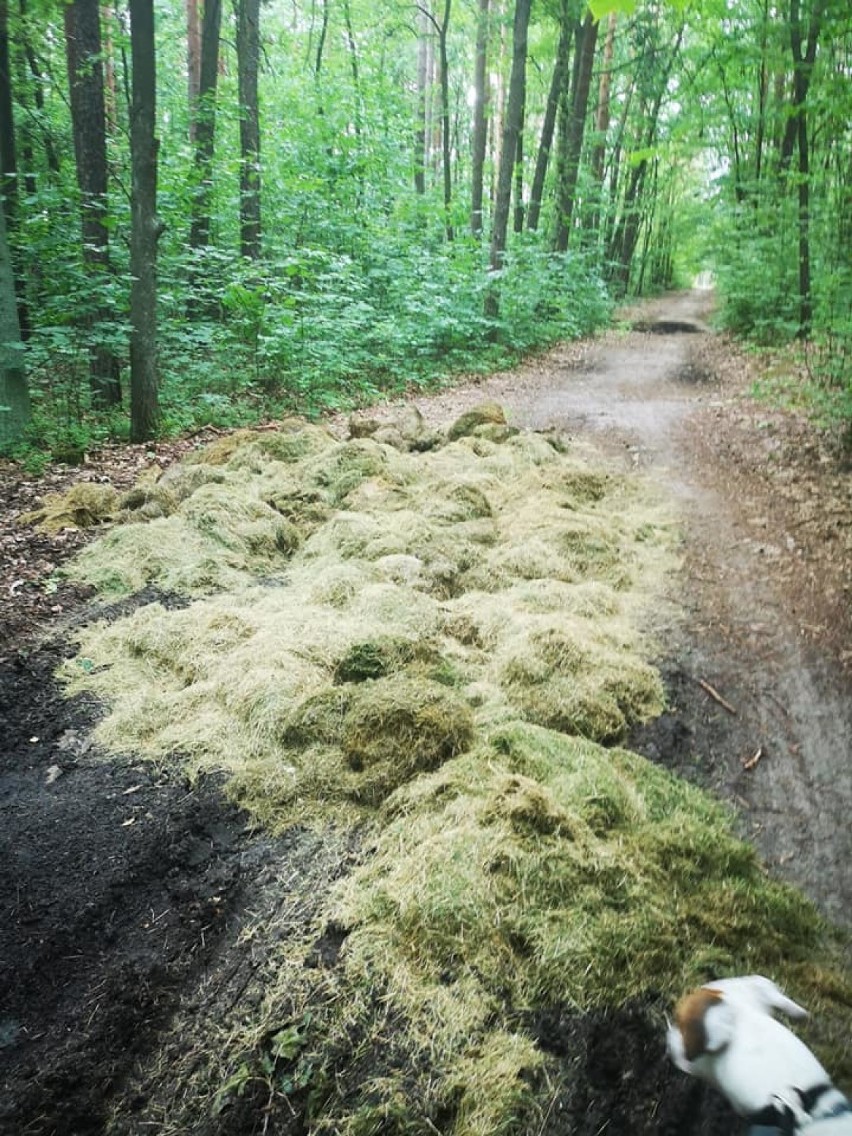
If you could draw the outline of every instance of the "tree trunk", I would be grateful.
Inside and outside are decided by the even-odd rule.
[[[472,147],[471,232],[479,238],[483,227],[483,182],[488,130],[489,98],[489,86],[487,72],[487,52],[489,33],[489,12],[490,0],[479,0],[479,11],[477,27],[474,81],[475,96]]]
[[[624,197],[621,213],[608,246],[607,261],[614,266],[612,277],[621,292],[626,292],[629,284],[632,262],[641,228],[643,192],[648,165],[648,158],[643,158],[631,170]],[[674,42],[664,62],[659,68],[656,80],[657,86],[653,103],[649,110],[643,101],[638,119],[645,122],[646,128],[642,144],[642,149],[651,150],[655,143],[660,112],[674,64],[680,50],[685,25],[681,24]]]
[[[114,137],[118,130],[118,109],[117,88],[115,64],[115,45],[113,35],[113,29],[116,17],[115,9],[110,5],[103,5],[101,9],[101,20],[104,31],[104,88],[106,129],[109,137]]]
[[[131,442],[148,441],[155,436],[159,422],[157,363],[157,325],[156,292],[157,243],[160,231],[156,210],[157,187],[156,78],[153,0],[130,0],[132,71],[132,95],[130,127],[132,178],[131,203],[131,272],[132,278],[130,308],[131,324]]]
[[[758,117],[754,149],[754,169],[755,191],[759,185],[762,175],[764,142],[766,131],[766,121],[768,94],[768,76],[767,57],[770,15],[769,10],[769,0],[763,0],[761,16],[760,64],[757,81],[757,97]]]
[[[451,0],[445,0],[444,15],[438,28],[441,105],[442,164],[443,172],[443,198],[446,236],[448,241],[455,239],[451,218],[452,190],[451,149],[449,91],[449,70],[447,46],[447,39],[451,8]]]
[[[187,52],[187,89],[189,124],[189,138],[191,143],[195,143],[198,107],[201,82],[201,24],[199,14],[199,0],[186,0]]]
[[[514,176],[514,208],[513,231],[517,234],[522,233],[524,228],[523,174],[524,146],[525,104],[521,110],[520,122],[515,159]]]
[[[37,192],[37,183],[35,174],[36,164],[33,142],[33,127],[35,118],[30,107],[28,76],[25,54],[19,50],[15,63],[18,101],[25,114],[18,135],[20,139],[20,147],[23,169],[23,189],[28,198],[34,198]]]
[[[607,136],[610,124],[610,98],[615,35],[617,23],[617,13],[611,12],[609,16],[606,38],[604,44],[601,72],[598,91],[598,102],[595,119],[595,139],[590,161],[591,172],[597,188],[598,198],[597,207],[591,225],[600,230],[604,211],[604,175],[606,156]]]
[[[494,13],[494,23],[499,33],[499,50],[497,62],[493,69],[495,84],[493,107],[494,112],[491,123],[491,179],[490,194],[492,205],[492,214],[496,202],[497,186],[502,159],[501,150],[505,126],[507,97],[505,79],[507,52],[507,0],[492,0],[492,9]]]
[[[189,241],[191,249],[198,251],[206,249],[210,244],[215,134],[216,100],[221,19],[221,0],[206,0],[202,20],[200,81],[195,130],[195,164],[197,184],[192,203],[192,216]]]
[[[240,234],[241,256],[255,260],[261,256],[261,189],[258,81],[260,42],[259,34],[260,0],[240,0],[238,18],[237,45],[241,159],[240,166]]]
[[[557,221],[554,249],[559,252],[566,251],[569,241],[585,127],[598,27],[591,14],[587,14],[583,23],[577,27],[573,91],[570,101],[570,111],[565,136],[565,152],[560,157],[557,194]]]
[[[15,230],[18,218],[18,172],[15,133],[9,47],[7,0],[0,0],[0,203],[5,212],[7,236],[7,243],[11,249],[9,234]],[[20,256],[13,251],[12,256],[14,289],[17,300],[18,324],[21,337],[25,342],[29,339],[31,330],[23,267]]]
[[[805,106],[808,94],[826,0],[815,0],[806,40],[803,33],[800,0],[790,0],[790,36],[794,73],[792,110],[787,115],[786,126],[782,143],[780,163],[782,170],[788,168],[799,141],[799,116],[806,113]]]
[[[7,452],[13,446],[23,440],[24,430],[30,418],[30,402],[23,362],[23,357],[12,266],[4,211],[0,208],[0,453]]]
[[[553,140],[560,92],[564,85],[567,74],[570,51],[570,37],[565,23],[563,23],[558,44],[556,60],[548,95],[531,191],[527,222],[527,229],[533,231],[538,229],[546,177]]]
[[[314,73],[315,78],[319,78],[322,67],[323,55],[326,42],[329,22],[329,0],[323,0],[322,11],[322,18],[315,56]]]
[[[364,108],[357,41],[354,33],[349,0],[343,0],[344,23],[346,34],[346,42],[353,84],[353,129],[356,142],[356,210],[360,213],[366,197],[366,184],[365,163],[362,149],[363,113]]]
[[[106,122],[99,0],[73,0],[65,8],[65,38],[77,180],[80,196],[83,261],[92,283],[94,299],[83,319],[96,338],[98,325],[111,315],[98,300],[97,292],[105,286],[111,274],[107,217],[107,181]],[[111,350],[95,341],[90,344],[90,382],[93,404],[100,407],[115,405],[121,402],[120,363]]]
[[[420,195],[425,194],[426,184],[425,174],[427,165],[428,109],[427,87],[428,81],[429,35],[428,26],[430,17],[428,12],[416,4],[418,20],[417,94],[417,118],[415,132],[415,153],[414,176],[415,191]]]
[[[525,98],[527,45],[531,6],[531,0],[516,0],[513,30],[513,54],[502,144],[490,250],[490,271],[495,274],[502,268],[505,256],[514,167],[518,141],[520,135]],[[499,313],[499,297],[494,285],[486,292],[485,305],[485,316],[495,320]]]
[[[0,189],[6,214],[7,230],[13,228],[17,193],[17,163],[13,109],[12,80],[9,47],[8,9],[6,0],[0,0]]]
[[[346,34],[346,40],[353,83],[354,105],[353,126],[355,137],[360,141],[362,130],[362,98],[360,72],[357,47],[352,22],[349,0],[343,0],[343,9]]]
[[[794,64],[794,87],[793,110],[788,126],[794,129],[798,155],[798,245],[799,337],[806,338],[810,334],[812,315],[810,238],[810,161],[807,110],[807,100],[824,10],[824,0],[815,0],[806,40],[804,36],[799,0],[790,0],[790,24],[791,46]],[[785,135],[785,151],[788,142]]]

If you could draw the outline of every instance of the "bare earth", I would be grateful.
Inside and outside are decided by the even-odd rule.
[[[278,841],[258,836],[223,798],[213,777],[189,786],[172,770],[141,764],[131,754],[104,764],[87,739],[99,709],[83,699],[65,702],[52,679],[57,662],[70,650],[68,627],[91,616],[84,595],[51,579],[51,572],[92,534],[71,532],[48,538],[16,523],[44,486],[0,465],[0,1136],[70,1136],[175,1132],[157,1075],[167,1062],[190,1059],[207,1022],[226,1030],[230,1017],[260,1003],[274,951],[263,946],[271,928],[283,936],[314,927],[325,890],[357,857],[356,845],[295,830]],[[774,874],[799,884],[833,920],[852,926],[852,479],[808,425],[791,413],[769,410],[745,397],[751,366],[728,342],[706,331],[709,295],[690,293],[642,305],[629,315],[643,330],[616,330],[591,342],[561,347],[514,371],[416,401],[431,424],[442,424],[484,399],[500,401],[516,425],[563,430],[596,443],[615,467],[653,478],[681,517],[684,567],[651,620],[671,704],[660,720],[635,731],[631,746],[731,800]],[[575,1112],[550,1122],[547,1132],[589,1136],[597,1132],[729,1136],[737,1124],[718,1101],[669,1067],[655,1021],[636,1006],[612,1020],[542,1019],[543,1043],[572,1063],[579,1088]],[[153,460],[165,467],[202,438],[152,449],[123,447],[102,452],[83,468],[54,471],[49,489],[83,478],[127,486]],[[287,1100],[277,1114],[264,1114],[264,1101],[249,1100],[218,1117],[199,1116],[192,1136],[304,1132]],[[319,936],[314,966],[334,966],[340,944]],[[664,1121],[652,1099],[666,1102]]]

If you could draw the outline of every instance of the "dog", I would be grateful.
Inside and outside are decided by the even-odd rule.
[[[810,1136],[852,1136],[852,1104],[832,1083],[828,1073],[807,1046],[793,1032],[772,1016],[776,1010],[796,1020],[807,1016],[807,1011],[786,996],[772,980],[755,975],[714,981],[682,997],[674,1009],[674,1021],[668,1021],[667,1049],[678,1068],[711,1084],[726,1097],[734,1110],[751,1124],[750,1136],[806,1133]]]

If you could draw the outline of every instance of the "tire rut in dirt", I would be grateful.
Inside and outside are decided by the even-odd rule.
[[[4,1135],[101,1132],[106,1102],[136,1056],[148,1047],[186,979],[203,965],[223,933],[247,880],[243,868],[249,841],[243,814],[226,802],[214,778],[194,784],[128,758],[104,762],[90,745],[88,734],[97,707],[63,699],[52,674],[68,648],[58,640],[26,656],[21,654],[0,672],[0,945],[0,1130]]]

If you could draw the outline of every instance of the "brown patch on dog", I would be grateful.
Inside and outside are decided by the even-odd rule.
[[[711,989],[701,988],[681,998],[674,1009],[674,1017],[683,1039],[685,1056],[689,1061],[693,1061],[706,1052],[705,1014],[711,1006],[722,1000],[722,993]]]

